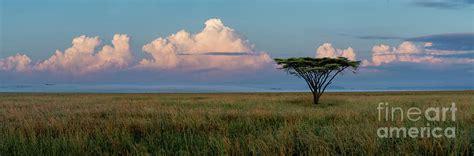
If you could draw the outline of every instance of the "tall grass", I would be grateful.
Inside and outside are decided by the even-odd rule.
[[[472,155],[474,150],[474,91],[464,91],[460,92],[401,92],[379,93],[326,93],[321,100],[322,105],[312,106],[312,96],[306,93],[188,94],[24,94],[6,93],[0,94],[0,155],[36,155],[40,154],[57,155],[92,155],[101,154],[140,155],[147,154],[170,155],[264,155],[317,154],[358,154],[371,155],[383,153],[420,154],[459,154]],[[378,121],[377,105],[381,102],[388,102],[392,106],[426,108],[432,106],[450,106],[451,102],[455,102],[459,110],[456,115],[456,121],[433,123],[440,127],[457,127],[456,139],[442,138],[397,138],[385,139],[377,137],[376,129],[387,125],[396,126],[423,126],[426,122],[397,121],[393,122]]]

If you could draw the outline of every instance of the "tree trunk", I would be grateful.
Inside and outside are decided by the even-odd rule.
[[[318,105],[319,101],[319,97],[317,93],[313,93],[313,103],[314,105]]]

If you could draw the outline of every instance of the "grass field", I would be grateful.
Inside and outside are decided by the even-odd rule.
[[[364,154],[371,155],[383,153],[430,154],[458,154],[473,155],[474,147],[474,91],[451,92],[398,92],[376,93],[328,93],[323,96],[318,106],[313,106],[311,93],[239,93],[217,94],[71,94],[9,93],[0,93],[0,155],[36,155],[40,154],[57,155],[135,154],[182,155],[251,155],[330,154]],[[403,108],[418,107],[423,108],[445,106],[451,106],[451,102],[455,102],[458,109],[455,121],[430,123],[440,127],[456,127],[456,138],[378,138],[377,129],[384,126],[423,126],[429,121],[397,121],[393,122],[379,121],[377,107],[380,102],[388,102],[392,106],[398,106]]]

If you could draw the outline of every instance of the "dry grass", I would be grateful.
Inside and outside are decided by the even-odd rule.
[[[378,153],[449,154],[459,154],[472,155],[474,150],[474,91],[458,92],[401,92],[379,93],[326,93],[321,100],[322,104],[316,107],[311,105],[311,95],[306,93],[191,94],[22,94],[6,93],[0,94],[0,155],[35,155],[39,154],[58,155],[134,154],[185,155],[243,155],[255,154],[260,155],[320,154],[362,154],[373,155]],[[456,102],[459,111],[456,115],[457,121],[435,123],[441,127],[449,127],[453,126],[457,128],[457,139],[439,138],[421,138],[415,139],[407,138],[382,139],[377,137],[376,128],[389,125],[403,126],[422,125],[426,123],[402,121],[396,122],[378,122],[377,104],[381,102],[388,102],[393,106],[426,108],[432,106],[449,106],[451,102]]]

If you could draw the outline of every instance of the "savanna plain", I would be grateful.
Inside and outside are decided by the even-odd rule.
[[[0,155],[96,155],[100,154],[113,155],[285,155],[312,155],[321,154],[354,155],[400,154],[447,155],[474,155],[474,91],[435,91],[433,92],[365,92],[343,93],[325,93],[316,107],[312,103],[312,95],[308,93],[225,93],[193,94],[101,94],[69,93],[0,93]],[[406,109],[413,107],[423,108],[449,106],[454,102],[457,106],[456,121],[434,122],[430,124],[441,128],[456,127],[456,138],[420,138],[381,138],[377,136],[377,128],[390,126],[401,127],[423,126],[430,121],[379,121],[379,112],[377,108],[381,102],[387,102],[391,106]]]

